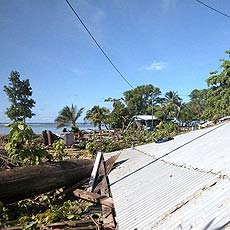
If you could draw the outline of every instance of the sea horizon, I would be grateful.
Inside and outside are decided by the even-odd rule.
[[[56,123],[52,122],[27,122],[28,125],[30,125],[34,132],[34,133],[38,134],[42,134],[42,131],[47,130],[49,130],[54,133],[58,134],[62,133],[63,128],[67,128],[67,130],[70,129],[70,126],[67,125],[67,126],[60,128],[57,129],[56,127]],[[80,130],[95,130],[98,129],[94,127],[92,123],[86,122],[77,122],[77,126],[78,126]],[[0,134],[2,134],[4,135],[9,133],[10,129],[11,128],[7,127],[5,126],[11,123],[9,122],[10,123],[5,122],[1,122],[0,125]]]

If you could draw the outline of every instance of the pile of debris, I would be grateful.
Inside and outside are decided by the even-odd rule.
[[[115,229],[117,225],[115,219],[115,212],[108,179],[108,175],[112,169],[118,157],[118,155],[112,157],[105,161],[102,153],[99,152],[95,161],[91,160],[62,161],[58,162],[54,162],[47,164],[35,166],[21,167],[17,167],[0,171],[0,200],[4,205],[19,201],[62,188],[62,193],[65,194],[72,193],[76,198],[76,200],[82,199],[97,205],[102,217],[98,222],[93,219],[69,221],[66,221],[44,225],[37,225],[36,229],[76,229],[80,230],[87,229]],[[15,227],[8,227],[2,229],[9,230],[23,229],[22,225]]]
[[[17,162],[13,162],[11,158],[7,156],[6,151],[5,149],[0,147],[0,171],[7,169],[8,169],[18,166]]]

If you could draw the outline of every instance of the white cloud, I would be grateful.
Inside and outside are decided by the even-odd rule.
[[[145,66],[145,70],[151,70],[149,71],[153,70],[160,71],[166,68],[167,64],[166,62],[160,62],[154,61],[153,63],[147,66]]]

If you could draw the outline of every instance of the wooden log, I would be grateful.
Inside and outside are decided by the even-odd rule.
[[[74,184],[83,179],[90,177],[91,172],[93,167],[93,161],[89,160],[79,160],[75,161],[69,161],[55,162],[50,164],[44,165],[24,167],[7,170],[0,172],[0,201],[4,203],[10,203],[14,202],[37,195],[47,192],[51,191],[64,186],[68,186]]]

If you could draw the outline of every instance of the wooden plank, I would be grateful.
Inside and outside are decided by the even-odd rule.
[[[95,203],[104,205],[109,207],[114,208],[113,198],[112,200],[112,198],[105,195],[101,195],[96,193],[93,193],[91,192],[78,189],[77,189],[73,191],[73,193],[75,196],[88,201]]]
[[[104,218],[103,219],[103,225],[104,229],[115,229],[117,224],[116,225],[115,214],[115,209],[104,205],[102,203],[102,213]],[[109,185],[109,182],[108,175],[106,175],[106,169],[105,164],[103,156],[101,161],[100,168],[100,173],[105,176],[103,177],[100,190],[101,194],[106,195],[110,197],[112,197]]]
[[[106,171],[106,176],[107,174],[108,176],[111,171],[113,167],[116,162],[116,161],[120,155],[120,153],[111,157],[105,161],[105,171],[104,170],[99,167],[99,171],[97,179],[95,183],[94,190],[94,192],[98,193],[102,185],[102,180],[104,176],[104,174]]]
[[[113,210],[115,209],[112,209],[109,207],[102,205],[103,219],[103,229],[106,230],[115,230],[116,228],[116,222],[114,218],[114,214]]]
[[[111,157],[105,161],[106,175],[108,175],[111,171],[115,163],[119,156],[120,156],[121,152],[120,153]]]
[[[88,191],[90,191],[90,193],[93,189],[93,188],[95,181],[99,166],[101,161],[102,155],[102,153],[100,152],[98,152],[96,158],[92,172],[90,177]]]

